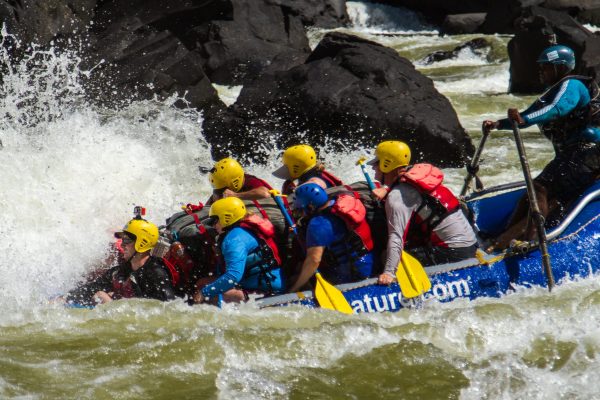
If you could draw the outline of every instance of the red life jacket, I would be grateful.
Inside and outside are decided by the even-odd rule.
[[[342,194],[337,197],[334,205],[328,209],[330,213],[342,219],[346,225],[351,236],[350,242],[354,250],[361,255],[373,249],[373,240],[371,235],[371,231],[366,219],[366,209],[361,201],[358,197],[345,194]],[[358,237],[358,241],[352,239]]]
[[[186,277],[184,273],[180,273],[180,269],[176,266],[176,264],[170,262],[168,258],[164,257],[161,259],[167,268],[170,274],[173,287],[175,288],[179,285],[185,283],[183,282]]]
[[[131,298],[135,297],[135,290],[133,289],[131,280],[127,277],[124,281],[120,275],[119,277],[119,271],[114,271],[112,278],[113,299]]]
[[[251,190],[257,188],[261,187],[265,187],[270,190],[274,189],[265,181],[255,176],[249,174],[245,174],[244,179],[244,183],[240,191],[243,192]]]
[[[413,230],[409,236],[414,237],[416,232],[414,231],[415,227],[421,235],[426,235],[421,239],[429,239],[435,245],[443,245],[433,233],[433,229],[442,222],[444,218],[460,209],[460,205],[459,201],[450,190],[442,184],[444,175],[442,171],[432,164],[414,164],[404,173],[400,176],[400,181],[409,184],[419,191],[423,200],[421,205],[416,212],[415,219],[416,224],[410,224]]]
[[[322,172],[321,170],[320,178],[324,180],[329,183],[328,187],[332,187],[339,186],[343,185],[343,181],[341,179],[327,171],[328,170],[323,170]]]
[[[269,219],[260,217],[260,216],[254,214],[246,216],[240,223],[239,226],[249,230],[257,236],[269,249],[271,254],[276,261],[277,265],[281,265],[281,260],[278,248],[275,241],[275,228]]]
[[[193,217],[195,225],[198,231],[204,250],[205,257],[207,264],[213,267],[212,273],[216,272],[216,267],[221,261],[221,259],[214,239],[200,220],[196,212],[200,211],[206,206],[200,202],[198,205],[188,204],[184,210],[188,215]],[[185,245],[178,241],[173,243],[166,256],[167,260],[173,264],[180,270],[182,274],[183,286],[188,286],[192,284],[192,280],[195,270],[200,269],[195,264],[192,258],[187,250]]]

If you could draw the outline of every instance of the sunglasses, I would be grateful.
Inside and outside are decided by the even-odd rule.
[[[127,245],[133,243],[134,243],[135,240],[127,236],[124,236],[121,238],[123,246],[124,245]]]

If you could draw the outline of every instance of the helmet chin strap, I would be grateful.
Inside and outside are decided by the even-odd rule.
[[[125,261],[126,262],[131,262],[131,261],[136,254],[138,254],[138,252],[134,250],[133,254],[129,257],[130,258]]]

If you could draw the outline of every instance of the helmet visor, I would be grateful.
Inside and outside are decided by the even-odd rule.
[[[272,175],[278,178],[286,180],[292,179],[290,174],[287,166],[286,165],[282,165],[281,167],[276,170],[272,172]]]

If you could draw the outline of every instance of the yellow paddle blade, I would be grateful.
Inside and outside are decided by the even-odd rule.
[[[315,296],[321,308],[324,308],[338,311],[347,314],[353,314],[353,309],[343,295],[341,291],[329,283],[317,271],[316,276],[317,281],[315,289]]]
[[[408,253],[403,251],[400,263],[397,270],[397,278],[404,297],[409,298],[415,297],[430,290],[431,286],[431,283],[423,267],[419,261]]]
[[[414,279],[410,279],[407,269],[402,261],[398,265],[396,273],[396,278],[400,287],[403,297],[407,298],[411,298],[416,297],[420,294],[416,285],[413,285]]]

